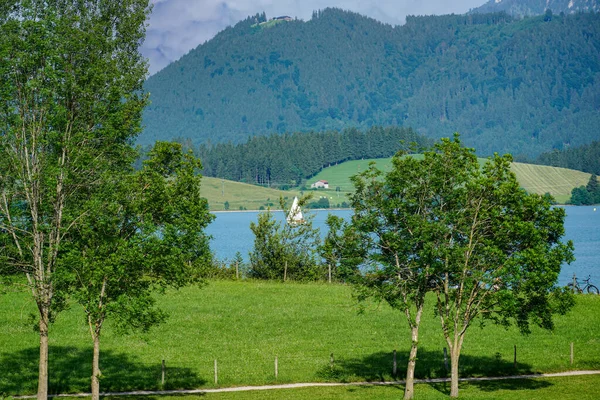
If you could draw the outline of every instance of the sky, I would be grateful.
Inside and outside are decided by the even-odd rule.
[[[487,2],[486,0],[278,0],[152,0],[153,10],[148,22],[146,39],[141,49],[142,54],[149,59],[149,73],[153,74],[213,37],[228,26],[233,25],[247,17],[264,11],[269,19],[276,16],[287,15],[306,21],[310,19],[313,11],[333,7],[351,11],[394,25],[403,24],[407,15],[435,15],[455,13],[462,14]]]

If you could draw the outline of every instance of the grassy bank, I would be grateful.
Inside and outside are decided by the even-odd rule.
[[[165,360],[167,368],[165,389],[214,387],[214,359],[218,362],[218,386],[256,385],[280,382],[391,380],[392,350],[398,349],[399,376],[404,373],[409,343],[409,331],[401,314],[384,306],[372,306],[363,315],[358,314],[348,287],[339,285],[247,282],[212,282],[205,289],[189,288],[159,298],[160,303],[171,315],[169,320],[149,333],[122,337],[116,335],[109,324],[102,338],[102,391],[160,388],[161,361]],[[494,326],[472,327],[465,340],[461,371],[462,376],[481,376],[563,371],[573,369],[600,369],[600,296],[579,296],[576,308],[567,316],[557,318],[554,333],[534,329],[531,336],[522,336],[514,329],[505,330]],[[11,293],[0,296],[0,393],[23,394],[36,392],[38,338],[27,319],[34,311],[34,306],[26,293]],[[51,331],[50,348],[50,386],[52,392],[88,391],[91,355],[91,341],[80,310],[74,307],[61,315]],[[429,310],[423,321],[416,375],[421,378],[444,376],[443,343],[438,321]],[[575,364],[571,365],[569,359],[569,342],[575,342]],[[274,374],[274,357],[278,358],[279,375],[276,381]],[[517,369],[513,367],[513,345],[517,346]],[[331,352],[334,356],[333,369],[330,364]]]

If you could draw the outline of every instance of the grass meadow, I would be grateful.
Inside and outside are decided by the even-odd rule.
[[[279,209],[279,196],[286,197],[291,199],[295,196],[299,196],[299,191],[295,190],[283,191],[254,185],[215,178],[207,177],[203,177],[201,185],[201,195],[208,199],[209,205],[211,211],[221,211],[225,210],[225,202],[229,202],[229,210],[238,210],[243,207],[249,210],[258,210],[261,206],[266,208],[272,203],[271,209]]]
[[[521,186],[531,193],[543,194],[548,193],[552,194],[559,203],[564,204],[570,199],[572,189],[581,186],[585,186],[588,182],[591,175],[580,171],[570,169],[546,166],[520,163],[513,163],[511,169],[516,175]]]
[[[459,398],[477,400],[481,399],[494,400],[596,400],[599,396],[596,388],[600,387],[600,375],[538,379],[460,383]],[[292,400],[318,399],[325,400],[396,400],[403,397],[404,386],[400,385],[380,386],[321,387],[294,389],[205,394],[185,396],[185,400],[203,399],[208,400],[277,400],[281,399]],[[415,388],[415,400],[424,399],[430,400],[447,399],[450,391],[449,384],[417,384]],[[159,400],[181,400],[182,396],[161,396]],[[112,398],[116,400],[133,400],[130,396]],[[137,399],[151,400],[153,397],[144,396]]]
[[[229,210],[239,210],[241,206],[249,210],[258,210],[262,205],[265,209],[271,204],[271,209],[279,209],[278,200],[280,196],[290,198],[301,195],[299,190],[284,191],[215,178],[203,177],[202,184],[202,196],[207,197],[211,211],[220,211],[225,210],[225,202],[229,202]],[[551,193],[560,204],[565,204],[569,199],[573,188],[588,184],[590,174],[579,171],[562,168],[520,163],[512,163],[512,169],[522,187],[531,193],[544,194]],[[388,172],[391,168],[391,158],[383,159],[370,159],[349,161],[325,168],[313,178],[307,181],[306,187],[319,180],[327,180],[331,188],[326,190],[319,189],[315,194],[315,201],[322,195],[327,195],[333,199],[329,201],[334,205],[347,200],[347,195],[353,191],[353,186],[349,178],[359,172],[366,170],[370,162],[375,162],[378,168]],[[486,159],[480,159],[480,163],[484,163]],[[422,157],[421,154],[414,157]]]
[[[402,314],[384,305],[371,304],[361,315],[352,297],[350,288],[343,285],[254,282],[211,281],[206,287],[182,289],[157,298],[161,307],[170,313],[169,321],[145,334],[117,335],[108,323],[101,339],[101,391],[206,388],[300,382],[315,382],[392,381],[392,352],[397,349],[399,378],[404,376],[410,342],[408,327]],[[495,376],[592,369],[600,369],[600,296],[580,295],[575,308],[568,315],[556,317],[556,328],[552,333],[535,328],[530,336],[522,336],[514,327],[507,330],[492,325],[472,326],[467,334],[461,359],[461,376]],[[0,296],[0,392],[11,395],[36,393],[38,338],[32,327],[29,315],[36,311],[28,293],[11,292]],[[50,393],[72,393],[89,390],[92,344],[81,310],[75,306],[60,315],[50,331]],[[447,376],[443,361],[444,341],[430,301],[422,325],[416,375],[419,379]],[[360,393],[376,393],[373,398],[397,395],[395,388],[352,389]],[[319,398],[329,398],[316,394],[330,391],[332,396],[351,393],[351,389],[332,388],[328,389],[303,389]],[[475,398],[487,398],[488,390],[469,383]],[[445,394],[443,386],[421,385],[426,392]],[[494,391],[511,390],[509,383],[490,384]],[[572,378],[565,383],[575,381],[600,383],[597,378]],[[166,382],[161,386],[161,361],[166,363]],[[574,365],[570,363],[570,342],[575,348]],[[218,365],[218,383],[214,382],[214,360]],[[235,394],[236,398],[263,398],[248,394]],[[517,348],[517,368],[512,364],[515,344]],[[278,361],[278,377],[274,371],[275,356]]]
[[[589,182],[590,174],[579,171],[563,168],[520,163],[512,163],[511,170],[515,173],[520,184],[524,189],[531,193],[541,194],[550,193],[559,203],[564,204],[570,199],[572,188],[584,186]],[[384,159],[374,159],[350,161],[324,169],[310,181],[327,180],[330,185],[330,191],[339,186],[342,192],[351,192],[353,187],[349,176],[365,170],[370,162],[375,162],[378,168],[388,172],[391,168],[391,158]],[[479,159],[482,165],[486,159]]]

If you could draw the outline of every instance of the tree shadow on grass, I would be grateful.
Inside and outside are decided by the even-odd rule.
[[[379,382],[387,382],[405,379],[409,352],[397,352],[397,374],[393,376],[393,352],[377,352],[361,358],[349,358],[339,357],[333,365],[324,363],[317,373],[318,378],[345,382],[356,381]],[[492,357],[465,355],[461,355],[459,365],[460,377],[493,377],[528,374],[532,374],[531,365],[520,363],[515,367],[512,360],[506,359],[499,353]],[[450,376],[450,360],[448,355],[448,370],[445,365],[443,351],[433,351],[421,347],[418,351],[415,373],[416,379],[424,379],[445,378]],[[502,380],[498,381],[481,381],[469,382],[470,385],[477,385],[481,390],[490,391],[505,389],[534,389],[551,385],[547,382],[538,380]],[[450,389],[449,383],[429,383],[433,387],[444,393],[449,394]]]
[[[167,366],[165,384],[161,385],[162,366],[161,362],[153,363],[144,363],[137,360],[131,355],[104,350],[100,356],[100,367],[102,374],[100,385],[102,392],[117,391],[125,391],[139,389],[149,390],[194,388],[199,387],[206,383],[197,373],[188,368],[174,367]],[[92,348],[84,348],[57,346],[49,346],[49,394],[85,392],[90,392],[92,353]],[[17,352],[11,353],[6,352],[0,353],[0,393],[5,393],[11,395],[36,393],[37,388],[39,348],[29,348]]]
[[[164,400],[164,395],[128,395],[122,396],[116,395],[118,396],[110,396],[110,400]],[[200,397],[204,397],[209,394],[202,392],[201,393],[187,394],[178,393],[168,394],[168,398],[176,398],[180,397],[183,399],[195,398]]]
[[[553,386],[553,384],[547,380],[533,379],[506,379],[502,380],[493,380],[479,381],[459,382],[459,391],[467,389],[470,386],[474,386],[478,388],[478,390],[485,392],[489,392],[513,390],[518,390],[522,391],[527,390],[535,390]],[[449,395],[450,393],[450,382],[443,382],[441,383],[429,383],[429,386],[442,393]]]

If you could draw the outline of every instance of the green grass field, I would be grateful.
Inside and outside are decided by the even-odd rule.
[[[292,190],[288,191],[284,191],[273,189],[237,182],[208,177],[202,177],[201,192],[202,196],[208,199],[209,205],[211,211],[221,211],[225,210],[225,202],[229,202],[229,210],[239,210],[241,206],[249,210],[258,210],[262,205],[265,209],[271,204],[271,208],[279,208],[279,200],[280,196],[291,199],[295,196],[299,196],[299,191]]]
[[[540,194],[549,193],[554,196],[557,201],[562,204],[566,203],[571,197],[571,192],[573,188],[587,185],[591,175],[580,171],[563,168],[519,163],[512,163],[512,170],[516,175],[519,182],[528,192]]]
[[[516,175],[519,182],[524,189],[531,193],[543,194],[548,193],[552,194],[559,203],[564,204],[570,197],[572,189],[579,186],[586,185],[590,178],[590,174],[579,171],[562,168],[520,163],[512,163],[512,170]],[[354,190],[349,176],[365,170],[370,162],[375,162],[378,168],[388,172],[391,167],[391,158],[386,159],[372,159],[346,162],[323,170],[309,181],[328,180],[330,187],[330,192],[339,187],[342,192],[349,192]],[[480,163],[484,163],[486,159],[480,159]]]
[[[270,208],[279,208],[278,201],[280,196],[291,198],[301,195],[299,190],[284,191],[213,178],[204,177],[202,183],[202,195],[207,198],[212,211],[220,211],[225,209],[224,203],[228,200],[231,210],[239,210],[241,206],[253,211],[262,207],[266,208],[270,202],[274,205]],[[579,171],[562,168],[520,163],[513,163],[512,169],[522,187],[531,193],[543,194],[548,193],[552,194],[559,204],[564,204],[569,200],[572,189],[587,184],[590,174]],[[326,190],[320,189],[315,193],[317,196],[325,194],[333,198],[332,204],[340,203],[347,200],[347,195],[353,191],[353,186],[349,177],[368,168],[369,163],[373,162],[384,171],[389,171],[391,167],[391,158],[384,159],[370,159],[349,161],[326,168],[307,182],[306,187],[319,180],[327,180],[331,188]],[[484,163],[486,159],[480,159],[480,163]],[[414,157],[422,157],[420,154]],[[339,187],[340,191],[335,190]]]
[[[341,285],[258,282],[214,282],[203,289],[189,288],[159,298],[160,305],[172,315],[168,321],[147,334],[117,336],[108,323],[102,336],[102,391],[160,388],[161,361],[165,360],[167,368],[166,389],[199,388],[214,388],[214,359],[218,362],[218,387],[298,382],[391,381],[392,350],[398,350],[399,376],[403,376],[410,342],[407,325],[402,315],[384,305],[371,305],[364,314],[359,315],[349,288]],[[461,359],[461,376],[488,376],[600,368],[600,296],[579,295],[577,307],[568,315],[556,318],[555,332],[548,332],[535,328],[531,336],[521,336],[515,328],[507,329],[487,325],[482,330],[475,324],[467,334]],[[7,293],[0,297],[0,394],[30,394],[36,391],[38,340],[28,316],[36,310],[27,293]],[[89,390],[91,341],[81,310],[75,306],[61,315],[50,331],[50,392],[71,393]],[[421,378],[446,376],[443,361],[443,343],[438,321],[429,307],[422,326],[416,375]],[[575,364],[571,365],[569,359],[571,341],[575,347]],[[513,368],[513,345],[517,347],[518,366]],[[276,381],[274,374],[274,357],[278,358],[279,375]],[[330,356],[333,352],[334,366],[330,367]]]
[[[503,381],[494,381],[471,383],[460,383],[460,399],[529,400],[533,399],[548,400],[594,400],[598,398],[598,389],[600,385],[600,375]],[[163,400],[193,400],[197,399],[216,400],[277,400],[281,399],[292,400],[317,399],[326,400],[396,400],[402,398],[404,387],[400,385],[386,386],[328,387],[307,388],[210,394],[181,396],[174,396],[154,397]],[[415,399],[447,399],[449,392],[449,384],[417,384],[415,390]],[[130,396],[112,398],[116,400],[133,400]],[[146,400],[150,398],[145,396],[136,398]]]

